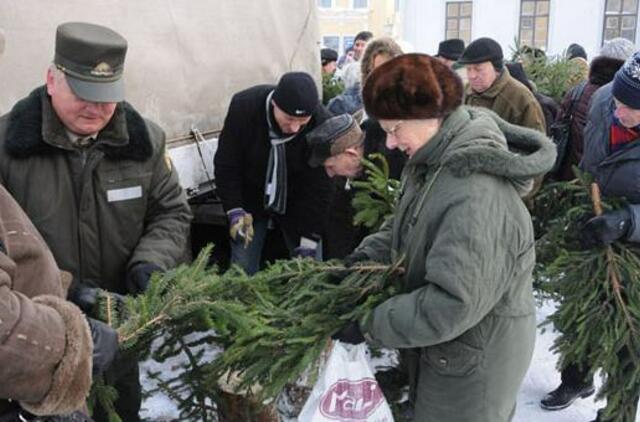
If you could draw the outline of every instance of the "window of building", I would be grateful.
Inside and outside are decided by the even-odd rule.
[[[328,8],[326,9],[332,8],[332,0],[317,0],[317,4],[319,8]]]
[[[322,42],[325,47],[330,48],[336,51],[339,51],[340,43],[340,37],[338,36],[323,36],[322,41]]]
[[[638,0],[606,0],[603,30],[603,42],[619,37],[625,38],[635,43],[638,12]]]
[[[525,45],[545,50],[547,46],[548,31],[549,25],[549,20],[550,0],[521,0],[520,22],[519,39],[520,47]]]
[[[356,9],[364,9],[368,8],[368,0],[353,0],[353,8]]]
[[[471,40],[472,7],[472,1],[467,1],[465,2],[446,2],[446,30],[445,37],[446,39],[459,38],[465,41],[467,45]]]

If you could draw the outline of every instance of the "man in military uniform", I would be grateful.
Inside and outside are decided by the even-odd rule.
[[[184,254],[190,218],[190,211],[176,173],[165,156],[165,135],[158,126],[140,116],[132,106],[124,101],[123,71],[127,42],[121,35],[105,27],[75,22],[60,25],[57,29],[54,62],[47,72],[46,83],[17,103],[9,113],[0,118],[0,181],[24,209],[51,249],[59,267],[73,274],[75,283],[69,298],[90,313],[96,286],[120,294],[135,294],[146,290],[152,272],[172,268]],[[137,362],[119,360],[105,375],[107,381],[115,385],[119,393],[116,409],[123,421],[137,421],[141,400]],[[95,420],[106,419],[98,409]]]

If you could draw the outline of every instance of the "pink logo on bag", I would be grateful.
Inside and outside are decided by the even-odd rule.
[[[366,378],[356,381],[340,380],[333,384],[325,394],[321,397],[320,410],[321,414],[327,418],[345,421],[364,421],[373,414],[380,404],[384,402],[384,397],[380,388],[374,378]]]

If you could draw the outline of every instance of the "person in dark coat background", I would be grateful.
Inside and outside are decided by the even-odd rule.
[[[637,52],[617,71],[612,82],[598,89],[593,96],[584,133],[584,153],[579,167],[594,176],[604,196],[611,198],[626,198],[630,204],[625,208],[606,212],[587,221],[578,236],[584,248],[592,248],[605,246],[617,241],[640,243],[640,185],[635,182],[640,171],[640,52]],[[589,374],[591,367],[590,362],[575,362],[566,367],[561,374],[562,383],[540,401],[541,407],[550,410],[559,410],[571,405],[576,399],[586,397],[594,393],[593,379]],[[632,371],[635,364],[627,349],[623,349],[618,355],[621,371]],[[625,413],[636,415],[637,404],[640,385],[630,385],[628,389],[636,395],[635,399],[624,405],[629,407]],[[606,422],[600,411],[595,422]]]
[[[583,153],[583,133],[586,123],[592,96],[601,87],[612,81],[615,74],[623,64],[626,59],[634,53],[636,47],[629,41],[622,38],[617,38],[606,43],[602,48],[598,56],[593,59],[590,65],[588,80],[581,85],[576,86],[566,93],[561,103],[557,120],[565,119],[571,108],[571,100],[576,91],[582,89],[582,93],[576,100],[572,110],[573,116],[570,131],[570,137],[565,156],[555,177],[556,180],[571,180],[575,177],[572,167],[581,161]]]
[[[441,42],[440,41],[437,53],[434,57],[450,68],[452,68],[462,54],[465,48],[465,42],[461,39],[449,39]]]
[[[325,259],[342,258],[351,252],[368,233],[367,228],[353,226],[354,211],[351,204],[354,194],[348,177],[338,175],[333,178],[334,189],[331,199],[331,204],[329,211],[327,229],[327,242],[324,248]],[[364,133],[364,149],[363,153],[365,158],[374,153],[383,154],[389,165],[391,178],[399,179],[407,157],[403,152],[387,148],[385,144],[386,140],[386,134],[382,129],[376,119],[367,117],[360,125]],[[403,54],[401,48],[392,38],[382,37],[369,41],[360,63],[362,82],[378,66],[393,58]]]
[[[283,75],[277,85],[258,85],[235,94],[232,98],[219,140],[218,149],[214,159],[216,188],[229,219],[231,242],[231,262],[239,265],[250,275],[258,270],[268,229],[277,227],[281,230],[290,255],[299,255],[320,258],[320,238],[323,233],[331,188],[331,182],[323,168],[311,168],[307,162],[309,151],[304,138],[310,130],[331,116],[320,103],[316,85],[310,75],[302,72],[291,72]]]

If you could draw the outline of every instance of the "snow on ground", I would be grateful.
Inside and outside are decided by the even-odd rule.
[[[605,406],[605,401],[594,402],[594,396],[576,401],[573,405],[566,409],[552,412],[541,409],[538,401],[548,392],[556,388],[560,381],[560,377],[555,368],[557,358],[549,350],[557,334],[548,325],[545,333],[539,328],[533,359],[519,394],[516,414],[513,422],[588,422],[595,419],[597,409]],[[142,416],[148,421],[161,422],[178,420],[178,413],[174,403],[167,396],[157,393],[143,401],[143,409]],[[144,362],[141,367],[143,387],[146,391],[153,387],[153,381],[144,375],[148,370],[160,371],[168,376],[174,373],[179,364],[179,359],[174,359],[161,365],[152,361]],[[554,303],[544,302],[537,310],[538,323],[542,322],[555,308]],[[213,351],[207,356],[213,358],[218,351]],[[601,384],[599,377],[596,377],[596,386]],[[635,420],[640,422],[640,411]]]

